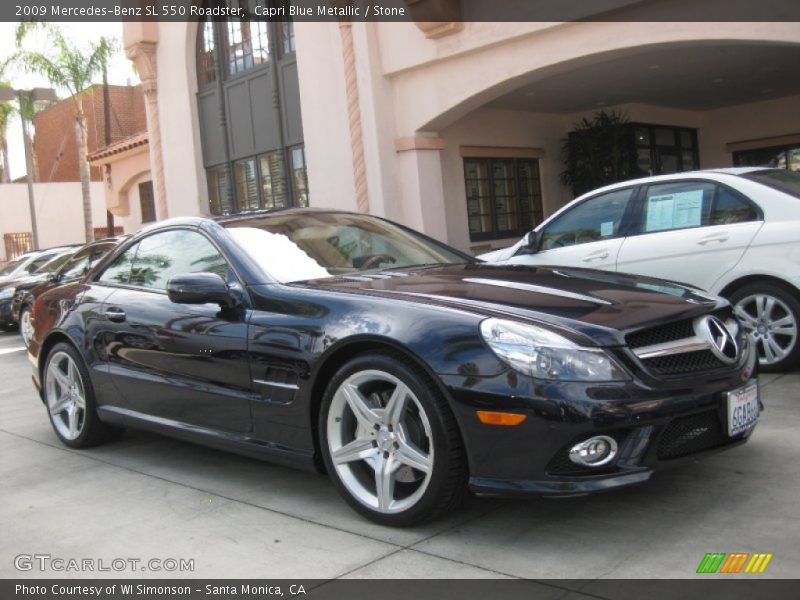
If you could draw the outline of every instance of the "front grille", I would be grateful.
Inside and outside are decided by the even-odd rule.
[[[735,440],[725,435],[717,411],[708,411],[692,415],[678,418],[670,422],[665,428],[659,440],[657,448],[657,456],[659,460],[672,459],[723,446]]]
[[[709,350],[701,350],[692,352],[654,357],[641,360],[642,364],[655,375],[676,375],[687,374],[718,369],[727,365],[721,361]]]
[[[633,349],[687,338],[694,336],[693,320],[687,319],[635,332],[628,335],[626,339],[629,346]]]
[[[653,376],[682,376],[721,369],[731,366],[723,362],[710,350],[693,350],[689,347],[681,348],[683,344],[696,343],[698,336],[694,329],[695,319],[685,319],[633,332],[626,336],[627,345],[634,353],[641,352],[641,349],[661,344],[676,346],[677,353],[638,359],[641,365]],[[733,316],[728,307],[709,313],[725,322]],[[740,333],[738,342],[741,348],[742,338]]]

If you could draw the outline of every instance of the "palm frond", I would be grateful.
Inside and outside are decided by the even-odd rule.
[[[15,33],[15,44],[20,48],[24,40],[32,31],[39,29],[49,30],[54,28],[50,23],[38,21],[23,21],[18,24]]]

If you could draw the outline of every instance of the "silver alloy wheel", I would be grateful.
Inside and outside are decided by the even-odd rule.
[[[57,352],[49,361],[45,378],[45,390],[47,407],[54,426],[60,435],[67,440],[75,440],[81,433],[85,424],[86,408],[85,392],[80,374],[74,360],[66,352]]]
[[[734,307],[735,314],[741,321],[744,327],[754,338],[760,365],[769,365],[774,364],[786,358],[794,349],[797,339],[798,328],[794,315],[788,306],[777,297],[764,293],[748,295],[739,300]]]
[[[365,506],[384,514],[396,514],[412,508],[423,496],[430,482],[434,463],[433,439],[429,420],[418,398],[399,378],[381,370],[364,370],[351,375],[337,389],[332,399],[327,419],[327,442],[332,462],[341,481],[351,495]]]
[[[29,347],[33,334],[33,330],[30,309],[25,308],[20,315],[20,331],[23,342],[26,348]]]

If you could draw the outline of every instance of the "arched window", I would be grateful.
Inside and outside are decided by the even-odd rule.
[[[214,25],[212,21],[202,21],[198,29],[197,50],[197,73],[199,86],[202,87],[215,81],[216,77],[215,56],[215,48]]]
[[[231,0],[227,5],[244,8],[245,18],[219,22],[208,20],[200,23],[196,44],[196,64],[198,84],[198,101],[204,165],[207,173],[210,213],[226,214],[259,209],[307,206],[309,196],[300,110],[293,21],[270,21],[256,15],[255,4],[276,6],[280,3],[254,0]]]

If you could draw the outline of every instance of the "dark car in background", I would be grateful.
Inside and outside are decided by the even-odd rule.
[[[127,235],[99,240],[88,244],[67,255],[58,257],[52,260],[30,277],[15,284],[15,291],[11,303],[11,316],[19,327],[24,344],[28,346],[32,332],[32,327],[30,317],[30,311],[36,296],[54,287],[82,278],[111,250],[117,246]]]
[[[495,495],[540,494],[562,496],[601,491],[646,481],[657,469],[745,442],[755,428],[760,409],[754,350],[727,301],[663,280],[577,268],[488,265],[404,227],[376,217],[322,210],[296,209],[221,219],[183,218],[158,223],[126,240],[83,279],[39,293],[33,308],[33,336],[29,347],[34,379],[56,434],[65,445],[79,449],[114,438],[124,427],[139,427],[289,465],[326,471],[345,500],[362,515],[386,525],[406,526],[450,511],[466,491]]]
[[[51,273],[58,269],[80,246],[75,244],[74,246],[66,246],[28,253],[20,257],[18,261],[12,261],[8,266],[7,273],[0,277],[0,328],[9,330],[16,328],[17,324],[16,314],[12,309],[13,300],[17,290],[17,286],[30,281],[42,281]]]

